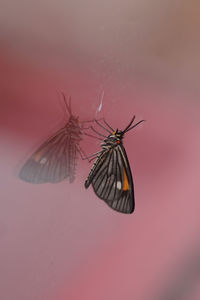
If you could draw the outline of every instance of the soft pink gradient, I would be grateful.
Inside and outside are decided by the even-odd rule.
[[[1,248],[0,253],[0,299],[31,300],[122,300],[180,300],[185,294],[189,300],[199,299],[200,242],[199,238],[200,222],[199,214],[200,204],[199,172],[200,168],[200,145],[199,132],[200,128],[199,79],[199,29],[198,4],[193,0],[189,6],[185,0],[180,6],[178,1],[162,3],[158,1],[143,2],[122,1],[78,2],[76,6],[72,1],[65,2],[32,1],[28,4],[21,0],[15,5],[10,1],[3,1],[1,11],[0,70],[1,74],[0,89],[1,114],[0,119],[0,158],[1,162],[0,233]],[[113,127],[123,129],[135,114],[137,120],[147,120],[125,136],[124,142],[131,165],[135,185],[136,207],[133,215],[123,215],[115,212],[95,196],[92,188],[85,190],[84,183],[91,167],[88,163],[79,159],[75,183],[71,184],[67,181],[57,184],[32,185],[19,180],[17,174],[27,158],[39,144],[67,121],[59,91],[64,91],[67,97],[71,95],[73,112],[83,120],[91,120],[95,115],[103,89],[105,93],[102,112],[98,116],[104,116]],[[83,141],[82,146],[88,155],[99,149],[99,143],[89,137]]]

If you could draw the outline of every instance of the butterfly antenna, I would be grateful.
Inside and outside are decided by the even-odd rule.
[[[64,93],[62,93],[63,98],[66,108],[66,109],[69,114],[70,116],[71,114],[71,96],[69,100],[69,106],[68,104]]]
[[[134,125],[126,130],[127,133],[129,131],[141,123],[147,120],[142,120],[138,122]]]
[[[135,117],[134,115],[131,121],[123,131],[123,133],[127,132],[128,131],[130,126],[131,126],[135,119]]]
[[[71,95],[69,98],[69,107],[70,115],[72,115],[71,102]]]

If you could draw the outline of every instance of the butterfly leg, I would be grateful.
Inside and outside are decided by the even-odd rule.
[[[82,121],[81,124],[87,123],[91,123],[97,121],[103,120],[103,118],[97,120],[95,119],[94,119],[86,121]],[[89,129],[91,129],[91,125],[87,127],[82,127],[82,130]]]
[[[91,126],[91,128],[94,132],[100,136],[105,137],[103,138],[107,138],[108,137],[100,133]]]
[[[110,134],[113,133],[111,132],[106,128],[97,120],[95,120],[96,124],[102,128]]]
[[[102,139],[98,137],[92,135],[84,132],[83,134],[90,137],[97,139],[102,141]]]
[[[106,121],[104,117],[103,120],[103,121],[105,125],[107,125],[108,128],[113,132],[114,132],[114,130]]]
[[[77,150],[80,154],[82,160],[86,160],[86,158],[89,162],[97,157],[97,155],[102,151],[93,154],[89,156],[86,156],[86,155],[80,146],[77,146]],[[90,161],[89,158],[92,158]]]
[[[81,121],[81,123],[91,123],[95,121],[97,119],[95,118],[91,120]],[[101,118],[96,121],[100,121],[104,119],[105,118]]]

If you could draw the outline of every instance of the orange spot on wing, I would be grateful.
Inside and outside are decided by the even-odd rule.
[[[38,152],[34,155],[34,161],[37,162],[39,161],[42,155],[47,148],[48,147],[45,147],[43,148]]]
[[[124,182],[123,189],[124,191],[129,190],[129,185],[128,180],[125,169],[124,167],[123,172],[124,178]]]

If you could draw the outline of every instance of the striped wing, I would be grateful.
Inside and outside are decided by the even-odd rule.
[[[36,184],[43,183],[54,183],[59,182],[69,177],[71,183],[74,179],[75,160],[77,157],[77,153],[76,144],[70,142],[70,136],[65,128],[61,128],[55,135],[51,137],[39,147],[37,151],[30,157],[22,168],[19,174],[20,179],[24,181]]]
[[[130,168],[127,156],[124,147],[121,145],[120,145],[108,150],[103,150],[97,159],[85,183],[85,187],[88,188],[91,183],[96,194],[99,198],[103,200],[113,209],[119,212],[130,214],[134,211],[134,193],[132,177]]]

